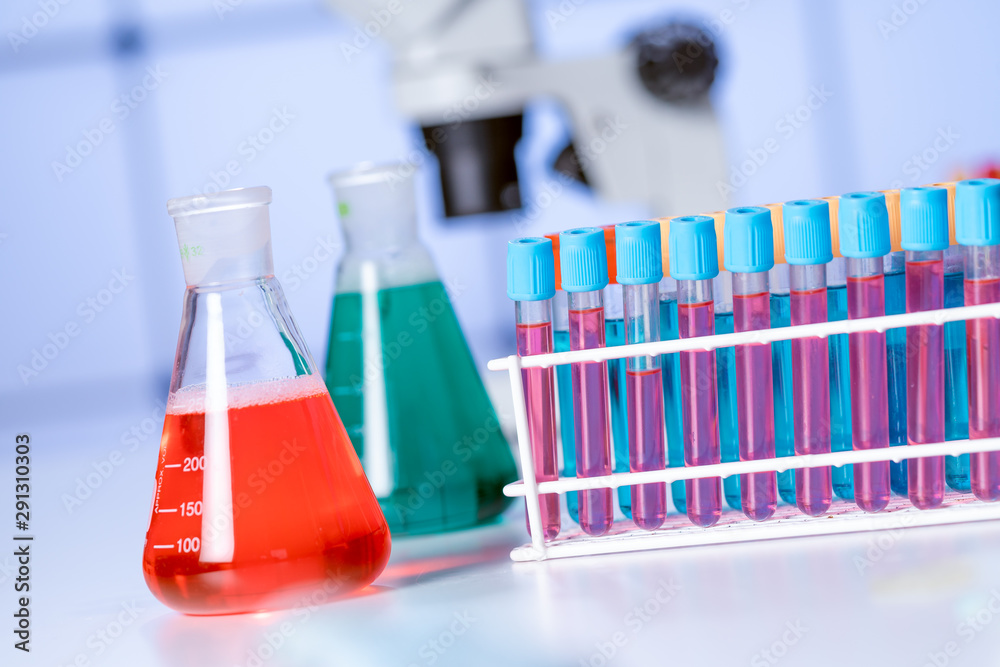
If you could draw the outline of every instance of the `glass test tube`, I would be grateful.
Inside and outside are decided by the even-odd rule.
[[[678,353],[661,355],[662,381],[667,454],[667,465],[672,468],[684,466],[684,451],[682,425],[680,378],[680,359]],[[660,332],[661,340],[675,340],[679,337],[676,281],[670,278],[664,278],[659,288]],[[671,484],[671,498],[678,511],[686,514],[685,481],[676,481]]]
[[[828,338],[817,337],[791,340],[793,374],[792,396],[796,397],[795,408],[794,437],[796,454],[820,454],[831,452],[831,404],[830,397],[831,383],[829,375],[831,364]],[[825,322],[828,318],[826,279],[826,266],[822,264],[789,265],[791,286],[790,319],[793,326]],[[831,467],[801,469],[795,470],[795,485],[796,505],[806,514],[817,516],[824,514],[831,506]]]
[[[712,280],[719,275],[718,248],[714,218],[707,216],[683,216],[671,219],[669,230],[669,267],[671,277],[677,281],[678,329],[682,339],[714,334],[714,310]],[[716,354],[710,350],[693,350],[679,353],[681,376],[681,404],[685,466],[710,465],[720,463],[721,455],[719,442],[718,397],[716,390]],[[696,525],[707,527],[715,524],[721,516],[721,478],[715,477],[685,480],[686,509],[688,518]]]
[[[948,441],[969,439],[969,409],[965,330],[964,320],[944,323],[945,377],[945,438]],[[961,307],[965,305],[963,247],[954,244],[944,251],[944,308]],[[958,456],[947,456],[945,462],[946,484],[955,491],[970,492],[969,465],[969,453]]]
[[[775,440],[771,346],[764,343],[748,343],[735,346],[737,397],[741,424],[740,433],[740,461],[774,458]],[[768,274],[766,270],[752,273],[733,273],[734,326],[736,333],[770,328],[770,294],[768,288]],[[752,520],[763,521],[773,515],[777,502],[776,475],[774,471],[740,475],[740,487],[743,512]]]
[[[558,468],[554,387],[554,368],[522,369],[528,425],[535,469],[535,477],[538,482],[558,479]],[[517,344],[517,354],[523,356],[553,352],[551,299],[531,301],[515,301],[515,309]],[[551,539],[558,535],[561,526],[559,494],[544,494],[539,498],[544,538]]]
[[[832,451],[849,451],[853,449],[853,439],[851,405],[851,390],[848,334],[834,334],[827,339],[830,352],[829,374],[830,380],[830,434]],[[836,257],[827,266],[827,315],[829,322],[847,320],[846,258]],[[834,493],[843,500],[854,501],[853,467],[849,465],[832,466],[831,476]]]
[[[612,359],[607,361],[609,378],[610,418],[615,472],[629,472],[629,444],[627,406],[626,371],[626,359]],[[623,308],[623,284],[609,284],[604,290],[606,345],[612,347],[626,344],[626,338]],[[617,490],[618,503],[624,515],[631,518],[632,514],[632,494],[629,486],[620,486]]]
[[[657,222],[636,221],[615,225],[617,279],[623,290],[623,317],[626,345],[660,340],[659,282],[662,278],[661,228]],[[628,458],[631,472],[663,470],[665,466],[663,398],[660,355],[626,358]],[[661,526],[666,516],[666,483],[649,483],[629,487],[633,523],[642,529],[653,530]]]
[[[852,428],[855,449],[870,449],[889,447],[889,424],[887,386],[886,333],[871,331],[849,334],[849,348],[851,383]],[[885,294],[882,257],[869,257],[863,258],[847,257],[847,294],[849,319],[883,316],[885,312]],[[860,508],[873,513],[885,508],[889,499],[889,461],[854,464],[855,500]]]
[[[579,362],[571,365],[574,411],[577,472],[578,478],[608,475],[612,473],[609,434],[608,391],[608,370],[605,362]],[[570,350],[582,350],[605,347],[605,326],[602,290],[584,292],[570,292],[568,297]],[[581,528],[590,535],[600,535],[606,533],[613,521],[612,496],[610,487],[579,491],[579,515]]]
[[[984,318],[966,321],[966,349],[968,361],[969,401],[969,439],[1000,437],[1000,319]],[[965,303],[971,305],[1000,302],[1000,245],[970,245],[965,247]],[[981,500],[992,501],[1000,499],[1000,452],[971,453],[969,470],[972,493]]]
[[[941,324],[906,327],[907,409],[907,430],[909,442],[914,444],[943,442],[945,438],[944,351],[944,332]],[[944,264],[942,251],[908,251],[906,253],[906,311],[911,312],[941,309],[944,303]],[[944,460],[942,456],[908,460],[908,494],[912,504],[921,509],[937,508],[943,502],[944,486]]]
[[[714,351],[686,351],[680,353],[682,408],[684,420],[685,462],[688,466],[708,465],[721,462],[718,426],[718,411],[716,389],[716,361]],[[688,338],[712,335],[714,331],[714,310],[711,279],[696,280],[678,280],[678,313],[680,338]],[[718,477],[686,480],[687,514],[693,523],[705,527],[714,525],[721,515],[721,481]]]
[[[735,347],[716,348],[717,388],[719,443],[722,462],[739,462],[739,430]],[[713,280],[715,335],[734,333],[732,276],[730,272],[723,270]],[[739,474],[723,478],[723,492],[727,505],[733,510],[742,511],[742,504]]]
[[[563,364],[556,367],[557,393],[559,420],[559,429],[562,457],[562,476],[567,477],[575,477],[577,473],[576,467],[575,422],[573,412],[573,400],[572,373],[570,365]],[[569,351],[568,297],[565,291],[557,289],[553,302],[554,347],[556,352]],[[570,517],[575,523],[579,524],[579,513],[578,492],[572,491],[566,494],[566,504]]]
[[[627,358],[628,435],[629,441],[630,471],[663,470],[665,464],[662,380],[659,355]],[[659,341],[658,283],[640,285],[624,285],[626,335],[628,344]],[[637,526],[649,530],[657,529],[663,523],[666,513],[666,486],[663,482],[631,486],[632,518]]]
[[[795,423],[793,405],[794,401],[793,386],[792,341],[775,341],[771,344],[772,356],[773,397],[774,409],[775,453],[779,457],[795,455],[794,443]],[[789,272],[790,264],[776,264],[769,273],[771,320],[771,328],[786,327],[791,324],[790,305]],[[795,471],[787,470],[777,473],[778,486],[780,498],[790,504],[796,504],[795,485]]]
[[[887,379],[889,422],[889,438],[890,446],[905,446],[907,442],[907,375],[906,371],[907,349],[907,339],[906,328],[887,329],[885,333],[887,348]],[[883,268],[885,291],[885,316],[906,313],[905,254],[902,250],[887,254],[883,261]],[[908,496],[908,459],[897,462],[890,461],[890,484],[892,492],[902,496]]]

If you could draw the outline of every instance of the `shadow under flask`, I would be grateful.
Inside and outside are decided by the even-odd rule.
[[[221,614],[263,611],[291,607],[323,590],[327,600],[369,585],[384,568],[390,553],[390,532],[350,441],[290,313],[272,264],[268,210],[271,189],[259,187],[169,200],[168,211],[175,221],[187,288],[156,473],[156,487],[143,556],[144,575],[151,592],[167,606],[188,614]]]

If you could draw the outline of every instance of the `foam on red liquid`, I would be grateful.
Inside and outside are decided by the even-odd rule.
[[[889,447],[886,337],[884,332],[859,332],[849,334],[849,345],[852,409],[852,425],[855,449],[869,449]],[[889,461],[854,464],[855,498],[860,509],[871,512],[882,510],[888,505],[890,490]],[[848,315],[849,319],[883,316],[885,312],[884,276],[879,274],[871,277],[847,277]]]
[[[969,398],[969,439],[980,439],[1000,436],[1000,320],[993,317],[966,321],[966,328]],[[972,492],[980,499],[990,501],[1000,499],[1000,452],[970,453],[970,476]],[[965,280],[964,289],[966,306],[1000,302],[1000,279]]]
[[[289,607],[322,594],[326,601],[369,585],[384,568],[390,553],[390,534],[377,502],[321,379],[313,374],[288,379],[228,387],[227,414],[232,509],[215,516],[215,525],[202,527],[204,475],[218,475],[220,471],[202,470],[198,464],[205,451],[205,387],[184,388],[169,397],[156,475],[157,487],[143,558],[144,575],[152,593],[166,605],[191,615],[253,612]],[[203,550],[231,532],[234,550],[223,562],[202,562]]]
[[[922,325],[907,327],[907,432],[909,442],[914,444],[943,442],[945,438],[945,420],[944,327],[940,325]],[[906,312],[916,312],[944,308],[944,260],[906,262]],[[914,506],[923,509],[938,507],[943,503],[945,480],[944,457],[928,457],[909,460],[908,465],[908,495]]]
[[[736,346],[735,355],[740,427],[739,431],[740,459],[744,461],[774,458],[775,444],[771,348],[770,344],[751,343]],[[741,474],[740,483],[742,507],[747,517],[757,521],[765,520],[773,515],[777,504],[776,472]],[[764,292],[750,295],[733,295],[734,331],[741,332],[770,328],[770,293]]]
[[[828,338],[795,338],[791,343],[793,378],[793,394],[796,398],[794,428],[795,454],[821,454],[831,452],[831,425]],[[830,467],[795,470],[796,504],[804,513],[814,516],[822,515],[829,509],[832,499]],[[827,321],[827,298],[826,287],[812,290],[790,291],[790,313],[792,326]]]

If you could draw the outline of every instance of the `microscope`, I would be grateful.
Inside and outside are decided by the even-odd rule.
[[[655,217],[720,210],[726,206],[719,184],[727,181],[721,131],[708,96],[719,63],[715,45],[708,30],[691,22],[673,21],[639,30],[625,49],[596,58],[560,61],[540,59],[534,47],[526,4],[518,0],[328,0],[334,8],[356,20],[358,40],[340,45],[346,57],[368,38],[385,40],[394,54],[393,86],[398,109],[420,126],[426,146],[438,161],[445,214],[448,218],[517,209],[523,206],[514,149],[522,137],[525,108],[536,98],[557,99],[570,119],[570,141],[555,154],[552,170],[586,186],[607,201],[645,202]],[[552,27],[569,20],[582,0],[566,0],[545,14]]]

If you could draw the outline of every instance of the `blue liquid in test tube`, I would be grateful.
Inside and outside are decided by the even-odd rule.
[[[847,333],[829,336],[830,362],[831,447],[832,451],[849,451],[853,449],[851,403],[851,386],[848,339]],[[832,322],[846,320],[848,316],[846,284],[846,265],[843,257],[833,259],[827,266],[828,280],[827,296],[828,302],[828,320]],[[849,501],[854,501],[853,469],[851,465],[832,467],[833,492],[840,498]]]
[[[664,400],[664,414],[667,442],[667,463],[670,468],[684,467],[684,458],[680,386],[680,361],[678,353],[662,355],[661,359]],[[676,340],[679,336],[676,285],[676,281],[670,278],[664,278],[660,285],[660,327],[662,340]],[[680,513],[687,513],[684,481],[671,482],[671,495],[674,505]]]
[[[571,366],[567,364],[556,366],[557,396],[560,425],[560,438],[563,457],[562,477],[576,477],[575,438],[575,423],[573,409]],[[555,352],[565,352],[570,350],[568,326],[568,314],[567,295],[565,291],[557,290],[553,303],[553,316],[554,328],[553,335]],[[578,525],[579,517],[578,492],[573,491],[566,494],[566,505],[571,518]]]
[[[626,359],[613,359],[608,361],[611,427],[615,472],[629,472],[626,370]],[[625,328],[621,285],[613,284],[607,286],[604,291],[604,298],[607,316],[605,323],[607,348],[625,344]],[[632,515],[630,486],[622,486],[617,489],[618,503],[625,516],[631,519]]]
[[[886,330],[887,358],[887,368],[890,446],[904,446],[908,444],[907,435],[907,420],[906,327]],[[890,315],[906,313],[905,270],[905,253],[901,251],[891,253],[884,258],[885,314]],[[890,462],[890,485],[893,493],[904,497],[908,495],[907,461]]]
[[[739,462],[739,426],[737,396],[735,346],[716,349],[719,438],[722,462]],[[713,281],[713,290],[716,295],[715,302],[715,335],[734,333],[734,322],[731,272],[721,271]],[[723,478],[723,490],[726,502],[733,510],[742,511],[742,502],[738,475]]]
[[[945,437],[947,441],[968,439],[969,435],[969,413],[966,350],[966,329],[963,321],[945,323],[944,327],[945,365]],[[962,246],[954,245],[945,250],[944,308],[960,307],[965,306]],[[969,454],[957,456],[947,456],[945,464],[947,485],[956,491],[967,492],[971,490],[969,474]]]
[[[779,341],[772,344],[773,403],[774,409],[775,453],[777,457],[794,456],[794,417],[793,410],[791,341]],[[791,323],[789,280],[789,268],[787,264],[778,264],[770,271],[771,293],[770,303],[772,328],[787,327]],[[795,471],[789,470],[777,473],[779,494],[783,501],[790,504],[796,504],[795,484]]]

